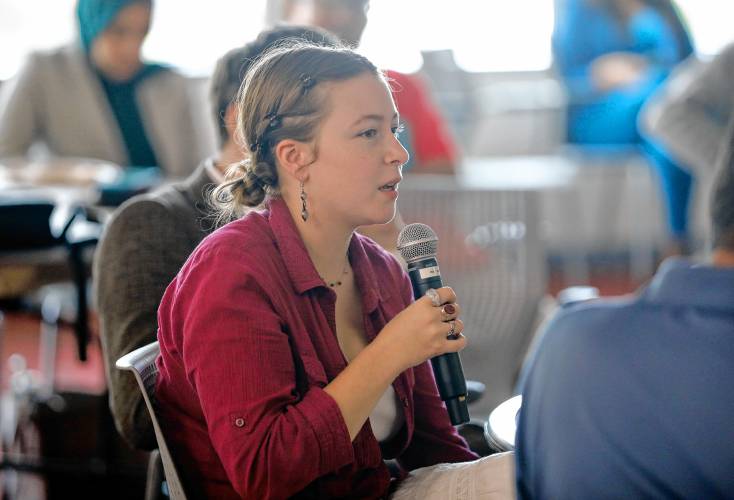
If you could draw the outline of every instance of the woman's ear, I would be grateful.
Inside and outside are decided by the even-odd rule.
[[[309,167],[313,162],[314,154],[311,144],[290,139],[286,139],[279,142],[276,146],[274,152],[274,156],[284,172],[300,182],[304,182],[308,179]]]

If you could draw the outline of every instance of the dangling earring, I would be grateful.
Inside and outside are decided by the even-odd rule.
[[[301,215],[303,222],[307,221],[309,214],[307,209],[306,202],[307,195],[304,189],[304,184],[303,180],[300,184],[300,198],[302,202],[302,210]]]

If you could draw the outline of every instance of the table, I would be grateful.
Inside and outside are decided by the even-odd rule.
[[[65,157],[36,160],[20,157],[0,159],[0,201],[5,203],[40,202],[50,203],[55,207],[48,223],[52,234],[58,234],[71,217],[74,210],[79,207],[91,207],[98,199],[98,186],[103,183],[115,183],[122,175],[123,169],[115,164],[94,159]],[[68,251],[62,244],[46,248],[14,250],[12,245],[0,245],[0,296],[19,296],[44,284],[57,281],[67,274]],[[18,228],[17,221],[0,220],[0,241],[13,238],[13,227]]]
[[[115,164],[95,159],[66,157],[35,161],[24,158],[12,158],[0,160],[0,193],[4,199],[43,199],[63,205],[72,204],[91,205],[95,203],[98,193],[97,188],[99,184],[116,182],[121,176],[124,169]]]
[[[503,451],[511,451],[515,449],[515,435],[517,427],[517,419],[522,403],[522,395],[517,395],[503,402],[493,410],[485,424],[485,437],[490,444],[492,446]]]

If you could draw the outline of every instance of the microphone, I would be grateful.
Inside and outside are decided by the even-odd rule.
[[[415,300],[423,297],[428,289],[432,288],[436,289],[443,286],[439,268],[436,258],[438,238],[433,230],[425,224],[413,223],[404,227],[398,237],[397,248],[408,265],[408,273],[412,284]],[[452,425],[457,425],[468,422],[470,418],[467,406],[467,388],[460,359],[458,353],[447,353],[432,358],[431,363],[441,399],[445,402]]]

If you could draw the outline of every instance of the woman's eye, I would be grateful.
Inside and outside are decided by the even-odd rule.
[[[375,129],[369,129],[360,133],[359,135],[368,138],[374,138],[377,134],[377,130]]]
[[[405,125],[402,123],[401,122],[398,126],[394,127],[393,126],[391,130],[392,132],[397,138],[405,129]]]

